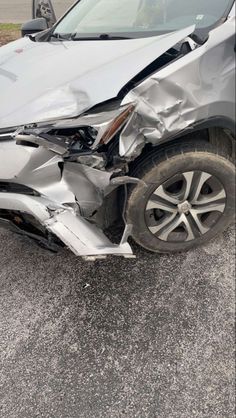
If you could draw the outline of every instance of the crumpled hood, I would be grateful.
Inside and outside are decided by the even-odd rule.
[[[194,30],[194,26],[162,36],[130,40],[55,42],[33,42],[28,38],[24,38],[0,48],[0,129],[60,118],[74,117],[79,115],[93,106],[106,100],[116,97],[123,86],[148,65],[177,43],[189,36]]]

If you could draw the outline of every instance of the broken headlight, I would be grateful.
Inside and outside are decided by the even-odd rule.
[[[52,150],[61,154],[66,154],[69,150],[73,149],[77,151],[95,150],[102,145],[108,144],[114,137],[126,124],[133,113],[135,108],[135,104],[131,103],[114,109],[107,109],[104,105],[102,112],[98,107],[97,111],[90,112],[79,117],[78,118],[54,121],[46,123],[33,124],[24,127],[21,131],[16,133],[16,140],[31,142],[35,144],[44,146]]]
[[[106,110],[99,112],[90,113],[83,115],[78,118],[64,121],[59,121],[54,124],[54,129],[55,129],[61,132],[66,129],[73,129],[77,130],[79,134],[82,138],[84,143],[85,143],[92,149],[96,149],[98,146],[106,144],[123,128],[128,121],[136,106],[132,103],[112,110]]]

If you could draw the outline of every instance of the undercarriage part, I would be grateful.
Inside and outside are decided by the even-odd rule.
[[[43,224],[46,220],[50,218],[50,211],[52,211],[60,208],[60,206],[56,207],[53,203],[48,200],[41,197],[40,198],[13,193],[0,193],[0,208],[4,210],[17,211],[31,215],[37,219]]]
[[[11,193],[15,193],[28,195],[35,196],[39,196],[39,193],[27,186],[15,183],[7,182],[1,182],[0,180],[0,192]]]
[[[28,238],[34,241],[41,247],[53,252],[57,252],[61,246],[58,245],[53,238],[52,234],[48,234],[48,236],[46,237],[27,231],[26,231],[18,226],[10,220],[3,218],[2,219],[0,215],[0,226],[5,229],[9,230],[18,235],[20,235]]]

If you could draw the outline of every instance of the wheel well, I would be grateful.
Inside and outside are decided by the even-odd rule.
[[[131,173],[138,164],[145,159],[154,152],[158,152],[163,150],[167,147],[165,146],[181,144],[182,142],[191,141],[198,142],[200,141],[207,142],[215,146],[218,152],[228,156],[235,162],[235,146],[236,142],[235,137],[232,132],[228,129],[223,128],[219,127],[211,127],[194,131],[190,133],[189,132],[178,137],[173,138],[161,143],[154,146],[151,144],[146,144],[139,157],[135,161],[131,162],[130,167]]]

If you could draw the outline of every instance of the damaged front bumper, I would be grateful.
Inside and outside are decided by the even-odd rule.
[[[134,256],[131,248],[127,241],[130,233],[130,227],[126,226],[121,242],[117,245],[112,243],[99,228],[81,217],[74,209],[61,205],[56,206],[55,202],[51,202],[43,197],[34,197],[7,193],[0,193],[0,207],[2,209],[26,213],[32,215],[43,226],[49,231],[60,239],[67,247],[71,249],[74,254],[89,259],[102,258],[110,254],[122,256],[129,258]]]
[[[114,173],[96,169],[77,162],[65,161],[60,152],[62,148],[55,148],[58,144],[50,144],[42,137],[42,144],[35,147],[30,143],[34,139],[39,143],[40,137],[28,136],[28,144],[25,136],[17,133],[16,138],[18,145],[14,139],[0,141],[0,224],[5,227],[9,227],[9,218],[4,217],[1,213],[10,213],[16,232],[23,233],[44,243],[46,237],[55,237],[76,255],[89,259],[103,258],[111,254],[128,258],[133,257],[133,252],[128,242],[132,227],[126,224],[119,244],[114,243],[108,238],[100,227],[91,218],[94,212],[101,207],[106,196],[120,185],[129,181],[129,177],[121,178],[113,177]],[[21,215],[29,217],[46,233],[38,237],[21,228]]]

